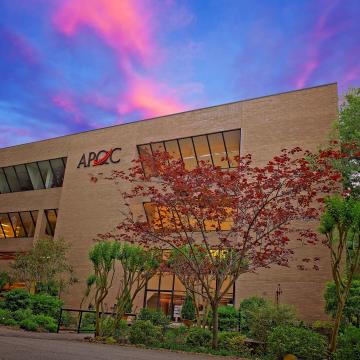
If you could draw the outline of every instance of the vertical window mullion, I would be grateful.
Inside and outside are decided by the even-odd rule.
[[[12,166],[13,169],[17,180],[19,185],[20,191],[22,191],[20,179],[16,169],[16,166]]]
[[[28,237],[28,235],[26,227],[24,225],[20,212],[18,212],[18,215],[20,219],[21,224],[24,230],[24,234],[25,232],[26,237]]]
[[[44,188],[45,190],[46,188],[46,179],[44,180],[42,173],[42,172],[37,161],[36,160],[36,164],[40,174],[40,178],[41,177]]]
[[[225,133],[221,132],[223,142],[226,155],[226,159],[228,164],[229,169],[231,167],[230,164],[229,156],[228,153],[225,140],[224,135],[224,134]]]
[[[51,236],[54,236],[52,226],[51,228],[50,222],[48,218],[48,214],[47,210],[44,210],[45,216],[47,221],[47,225],[48,225],[50,230]]]
[[[0,229],[2,232],[5,239],[6,239],[5,231],[4,230],[2,226],[2,225],[0,220]]]
[[[179,149],[180,156],[183,163],[184,163],[184,161],[180,145],[179,140],[180,139],[176,139],[177,144]]]
[[[199,166],[199,161],[197,155],[195,146],[194,142],[193,137],[190,137],[191,139],[194,151],[195,158],[197,163],[197,166]]]
[[[36,228],[36,221],[34,219],[33,215],[31,211],[29,211],[30,215],[31,218],[34,226],[34,231]]]
[[[10,184],[5,171],[3,167],[3,171],[5,178],[6,181],[10,192],[11,194],[13,192],[10,186]]]
[[[51,186],[51,188],[55,187],[59,187],[59,185],[57,177],[56,178],[55,173],[52,165],[50,160],[48,160],[48,162],[50,166],[50,171],[52,172],[53,184],[56,184],[56,186]]]
[[[16,232],[12,222],[11,217],[9,213],[7,213],[7,216],[9,220],[9,222],[13,230],[14,237],[16,237],[17,239],[18,235],[17,237]]]
[[[210,155],[212,164],[214,167],[214,162],[212,154],[212,150],[210,146],[210,141],[209,143],[208,135],[204,135],[206,136],[206,138],[208,145]]]
[[[159,276],[158,285],[158,289],[157,294],[158,292],[157,303],[157,309],[161,308],[160,307],[160,297],[161,283],[161,279],[162,275],[160,271]]]

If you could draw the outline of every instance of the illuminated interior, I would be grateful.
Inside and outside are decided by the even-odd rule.
[[[201,161],[225,168],[235,167],[237,165],[235,158],[240,155],[241,130],[239,129],[234,130],[190,137],[176,139],[148,144],[138,145],[138,151],[140,155],[152,154],[156,151],[166,151],[176,159],[183,159],[186,169],[194,169]],[[150,168],[148,167],[144,168],[144,170],[147,175],[153,175]]]

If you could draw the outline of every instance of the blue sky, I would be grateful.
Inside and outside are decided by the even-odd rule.
[[[186,110],[338,81],[340,95],[350,87],[360,87],[360,4],[358,0],[330,1],[286,1],[200,0],[194,1],[154,0],[0,0],[0,147],[8,146]]]

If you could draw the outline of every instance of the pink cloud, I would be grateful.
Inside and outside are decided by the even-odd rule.
[[[164,84],[160,85],[149,76],[140,75],[139,71],[134,69],[141,64],[145,72],[157,65],[162,58],[163,52],[156,43],[155,24],[156,13],[150,2],[134,0],[67,0],[57,11],[54,17],[54,23],[58,30],[67,36],[74,37],[83,25],[90,28],[111,48],[115,51],[118,61],[118,65],[122,74],[126,78],[127,88],[125,93],[120,95],[116,105],[120,115],[125,115],[133,111],[140,111],[145,116],[149,117],[181,111],[185,106],[179,101],[175,95],[167,95],[176,92],[169,86]],[[96,102],[100,101],[103,106],[108,107],[108,102],[98,98]],[[65,107],[71,108],[66,102],[59,102]]]
[[[334,8],[338,5],[336,0],[329,5],[322,7],[323,11],[322,15],[318,18],[313,28],[310,32],[307,41],[309,45],[299,56],[306,59],[304,63],[300,66],[298,73],[293,77],[292,81],[296,88],[302,88],[306,86],[312,76],[321,64],[323,59],[322,58],[321,47],[324,41],[330,38],[341,30],[341,23],[339,27],[334,26],[329,19]]]
[[[119,114],[125,114],[134,111],[141,111],[145,117],[151,117],[175,113],[184,110],[184,105],[177,100],[175,95],[171,95],[171,92],[165,84],[155,84],[152,80],[144,79],[140,79],[132,78],[130,88],[119,103],[118,108]]]
[[[74,120],[78,123],[82,121],[83,117],[83,116],[80,110],[77,106],[74,100],[68,94],[64,93],[60,93],[55,95],[51,98],[54,104],[59,108],[68,113],[73,115]]]
[[[88,0],[84,1],[78,0],[66,0],[54,16],[54,21],[59,30],[69,36],[74,36],[81,26],[87,26],[93,29],[104,42],[117,51],[119,56],[133,55],[145,62],[149,59],[153,50],[151,42],[151,26],[147,9],[142,6],[139,1],[133,0]]]

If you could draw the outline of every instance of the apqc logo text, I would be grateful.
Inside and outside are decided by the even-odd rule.
[[[115,164],[120,162],[120,158],[119,153],[121,150],[121,148],[111,148],[109,151],[105,150],[101,150],[97,152],[89,152],[87,156],[84,152],[78,164],[77,168],[95,166],[112,163]]]

